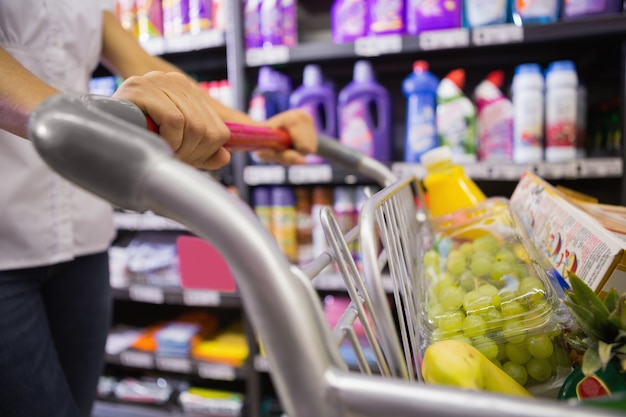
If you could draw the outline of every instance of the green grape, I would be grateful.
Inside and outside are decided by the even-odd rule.
[[[469,271],[465,270],[458,278],[459,285],[467,291],[471,291],[477,288],[478,277],[473,273]]]
[[[496,357],[500,362],[504,362],[508,360],[508,358],[506,354],[505,347],[506,343],[498,343],[497,345],[498,349],[498,353]]]
[[[483,276],[489,274],[491,270],[492,261],[486,257],[473,257],[470,263],[470,271],[479,276]]]
[[[455,285],[455,281],[451,275],[444,273],[439,276],[437,281],[432,285],[432,287],[434,291],[437,295],[444,289],[449,287],[453,285]]]
[[[503,316],[508,318],[513,317],[524,314],[527,311],[522,304],[514,300],[502,302],[500,306],[500,310]]]
[[[466,293],[463,300],[463,306],[467,314],[477,312],[487,309],[493,306],[492,297],[486,296],[482,294],[477,290],[473,290]]]
[[[534,307],[526,313],[523,319],[525,324],[526,328],[530,330],[543,328],[546,324],[547,320],[550,318],[551,312],[538,308]]]
[[[432,249],[430,249],[424,253],[423,261],[424,265],[433,267],[437,269],[438,271],[439,267],[440,258],[438,252]]]
[[[427,315],[429,323],[433,325],[437,323],[440,316],[443,315],[444,311],[442,307],[438,304],[433,304],[428,306]]]
[[[512,264],[502,261],[496,261],[491,264],[491,268],[489,273],[492,280],[497,281],[501,279],[505,275],[510,273],[513,269]]]
[[[500,248],[494,257],[494,260],[499,261],[501,261],[507,263],[511,265],[515,265],[517,261],[517,258],[514,253],[510,250],[506,248]]]
[[[483,337],[477,337],[472,340],[472,343],[476,349],[480,351],[483,355],[489,359],[496,359],[498,355],[499,351],[497,344],[490,338],[482,336]]]
[[[525,341],[527,329],[524,326],[523,322],[518,320],[511,320],[506,322],[503,326],[502,333],[506,340],[512,343],[521,343]]]
[[[493,296],[498,294],[499,290],[494,286],[490,284],[484,284],[477,288],[477,291],[482,294],[489,296]]]
[[[529,375],[534,379],[540,382],[546,381],[552,374],[552,366],[549,360],[545,359],[540,359],[532,357],[526,364],[526,369]]]
[[[505,345],[505,351],[508,358],[512,361],[520,364],[524,364],[530,360],[531,356],[524,343],[519,344],[510,342]]]
[[[550,357],[554,352],[554,346],[552,341],[548,335],[544,334],[538,334],[540,335],[531,336],[526,339],[525,344],[526,348],[531,355],[536,358],[541,359],[546,359]]]
[[[475,251],[482,250],[494,254],[499,250],[500,245],[497,239],[491,235],[486,235],[478,237],[474,240],[473,245]]]
[[[464,289],[456,285],[452,285],[445,288],[442,288],[438,295],[439,304],[441,305],[444,310],[450,311],[459,310],[463,304],[466,293]]]
[[[521,280],[520,285],[519,294],[527,297],[529,301],[535,302],[545,298],[545,287],[543,283],[539,278],[531,276],[527,276]]]
[[[450,337],[450,339],[457,340],[467,344],[470,344],[471,346],[471,342],[470,338],[469,338],[463,334],[454,334],[454,335]]]
[[[468,242],[464,242],[459,246],[458,250],[466,256],[466,258],[470,256],[474,251],[474,249],[472,243]]]
[[[495,308],[491,308],[481,311],[480,313],[485,321],[488,323],[488,327],[489,331],[495,331],[500,330],[504,323],[503,316],[498,310],[497,305],[493,307]]]
[[[464,316],[459,310],[454,312],[446,312],[442,314],[437,317],[437,324],[439,329],[445,332],[459,331],[462,329]]]
[[[471,315],[465,317],[463,321],[463,333],[468,337],[472,338],[481,336],[485,333],[486,329],[486,324],[481,316],[475,315]]]
[[[509,361],[502,364],[502,369],[510,376],[522,386],[526,384],[528,380],[528,374],[526,368],[521,364]]]
[[[454,275],[459,275],[465,271],[466,266],[466,262],[465,258],[461,253],[461,257],[448,257],[446,264],[446,271]]]

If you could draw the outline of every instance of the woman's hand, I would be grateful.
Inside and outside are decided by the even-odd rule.
[[[317,149],[317,136],[312,118],[309,114],[302,110],[295,109],[280,113],[269,119],[264,124],[268,127],[287,130],[291,138],[293,149],[283,150],[285,151],[261,150],[257,151],[257,155],[265,161],[289,165],[305,164],[305,159],[304,155],[314,153]]]
[[[172,72],[151,71],[142,76],[131,76],[123,82],[113,96],[131,101],[143,110],[159,126],[159,134],[168,142],[178,159],[200,169],[213,170],[230,163],[230,153],[222,146],[230,138],[230,132],[207,98],[207,94],[203,91],[184,74]]]

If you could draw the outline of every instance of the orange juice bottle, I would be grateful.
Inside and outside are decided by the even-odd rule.
[[[424,153],[421,158],[421,162],[426,169],[426,173],[423,182],[428,198],[428,211],[432,217],[452,213],[459,209],[473,206],[487,198],[479,187],[465,174],[463,167],[452,162],[452,154],[450,148],[445,145]]]

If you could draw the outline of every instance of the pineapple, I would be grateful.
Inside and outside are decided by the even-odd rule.
[[[582,362],[582,371],[585,376],[590,376],[601,370],[605,370],[610,361],[621,372],[626,371],[626,292],[620,295],[616,289],[611,289],[602,300],[577,275],[570,273],[569,278],[572,290],[567,292],[567,298],[564,302],[578,322],[580,329],[568,335],[568,341],[574,349],[584,352]]]

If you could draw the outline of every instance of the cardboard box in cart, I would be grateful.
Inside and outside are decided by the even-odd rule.
[[[527,171],[522,177],[511,196],[509,204],[537,249],[544,254],[556,271],[566,278],[569,271],[574,272],[597,293],[615,288],[621,293],[626,291],[626,243],[604,227],[589,215],[566,200],[556,189],[541,178]]]

